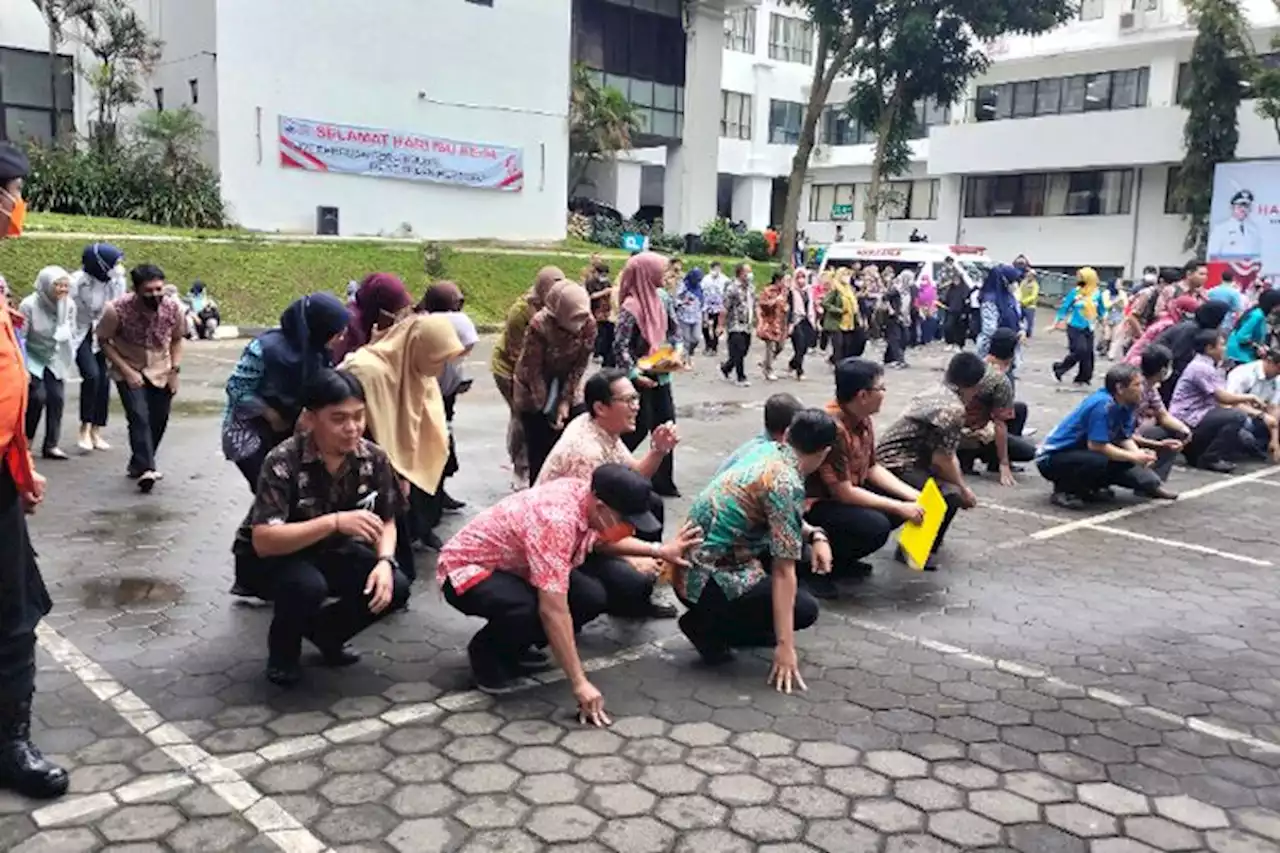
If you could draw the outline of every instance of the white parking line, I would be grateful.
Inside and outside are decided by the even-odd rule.
[[[1149,512],[1167,505],[1165,502],[1152,501],[1077,520],[1071,521],[1031,534],[1031,538],[1037,540],[1048,540],[1084,528],[1095,527],[1135,515]],[[1265,478],[1279,471],[1280,466],[1272,466],[1238,476],[1233,476],[1182,492],[1176,504],[1181,503],[1239,485],[1254,482],[1265,482]]]
[[[1233,553],[1206,546],[1148,535],[1129,530],[1102,525],[1096,525],[1085,529],[1113,535],[1122,536],[1140,541],[1172,547],[1261,567],[1269,567],[1273,565],[1271,561]]]

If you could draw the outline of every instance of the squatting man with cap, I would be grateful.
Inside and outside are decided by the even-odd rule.
[[[596,468],[589,481],[564,477],[509,496],[471,519],[440,551],[436,575],[446,600],[462,613],[487,620],[468,645],[468,654],[477,688],[494,695],[520,688],[523,675],[547,668],[548,660],[536,647],[549,645],[570,683],[583,722],[598,726],[610,724],[603,695],[587,678],[575,641],[575,633],[607,610],[612,593],[608,586],[619,573],[600,570],[595,564],[645,556],[677,566],[685,565],[685,553],[702,542],[701,530],[689,523],[664,545],[637,538],[655,533],[661,526],[651,510],[651,482],[624,464],[610,463]]]

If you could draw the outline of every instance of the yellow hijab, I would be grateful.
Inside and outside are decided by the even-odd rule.
[[[850,331],[855,328],[857,319],[857,301],[851,285],[852,271],[848,268],[841,268],[836,276],[835,282],[836,290],[840,297],[842,313],[840,327],[842,331]]]
[[[368,429],[374,441],[386,451],[394,468],[411,483],[428,494],[436,493],[448,456],[448,431],[443,401],[438,382],[447,364],[465,351],[449,319],[440,313],[411,316],[391,327],[383,338],[352,353],[341,366],[361,380],[366,396]]]
[[[1091,267],[1081,267],[1076,274],[1078,279],[1076,300],[1085,318],[1092,322],[1097,319],[1097,293],[1099,285],[1099,274]]]

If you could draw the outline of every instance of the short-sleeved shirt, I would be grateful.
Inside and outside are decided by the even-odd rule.
[[[1269,378],[1265,376],[1263,361],[1259,360],[1236,367],[1228,374],[1226,384],[1227,390],[1235,394],[1256,396],[1265,401],[1270,405],[1280,405],[1280,376]]]
[[[929,468],[935,451],[954,452],[959,445],[965,420],[965,408],[956,394],[947,389],[918,394],[908,405],[901,417],[886,430],[876,447],[876,453],[879,463],[889,470],[898,473],[914,469]]]
[[[155,387],[163,387],[168,382],[172,369],[171,348],[174,343],[183,339],[185,332],[184,307],[175,299],[165,297],[155,311],[145,308],[137,294],[132,293],[106,305],[96,331],[97,338],[103,343],[110,342],[128,365],[141,373],[148,383]],[[112,363],[108,369],[113,379],[120,380],[119,372]]]
[[[775,559],[797,560],[801,557],[804,485],[794,450],[771,441],[744,455],[737,463],[715,477],[694,501],[688,520],[703,529],[704,543],[689,555],[690,567],[675,571],[672,587],[683,600],[696,603],[709,582],[717,582],[727,599],[735,599],[767,577],[760,559],[766,553]]]
[[[969,430],[981,430],[993,421],[1007,422],[1015,418],[1015,391],[1012,383],[1006,374],[993,365],[987,365],[986,372],[979,384],[978,391],[965,410],[965,428]]]
[[[837,401],[831,401],[825,409],[836,421],[837,437],[819,470],[807,479],[806,492],[809,497],[819,499],[830,499],[838,483],[845,482],[859,488],[866,479],[870,471],[877,463],[875,430],[871,418],[857,419],[849,415]]]
[[[746,441],[731,453],[721,464],[717,469],[716,474],[723,473],[743,458],[759,449],[763,444],[775,442],[773,438],[766,433],[763,433]]]
[[[244,556],[253,555],[252,527],[303,522],[337,512],[365,509],[373,512],[384,521],[393,520],[402,508],[403,499],[399,480],[384,450],[370,441],[362,439],[356,449],[348,455],[336,473],[330,474],[310,433],[298,433],[285,441],[266,455],[253,506],[237,532],[233,546],[233,553]]]
[[[1159,386],[1144,380],[1143,396],[1135,411],[1135,419],[1137,424],[1158,423],[1168,411],[1159,392]]]
[[[478,514],[445,544],[437,560],[437,580],[442,586],[447,580],[459,595],[486,579],[495,571],[509,572],[525,580],[536,590],[559,594],[568,593],[571,570],[583,563],[598,539],[588,522],[590,482],[576,479],[560,479],[513,494]]]
[[[1062,421],[1054,429],[1045,440],[1038,455],[1043,458],[1063,451],[1087,449],[1089,442],[1102,443],[1119,443],[1131,438],[1135,428],[1135,408],[1121,405],[1104,389],[1099,389],[1086,398]]]
[[[1254,346],[1265,345],[1269,331],[1267,318],[1260,308],[1255,307],[1249,310],[1239,324],[1231,333],[1228,340],[1226,355],[1229,359],[1241,364],[1254,361],[1258,357]]]
[[[602,465],[613,462],[634,468],[634,458],[619,436],[612,435],[600,427],[590,413],[584,413],[570,421],[541,468],[537,483],[542,484],[561,479],[570,478],[589,482],[595,470]]]
[[[1225,379],[1213,359],[1205,354],[1198,354],[1192,360],[1180,377],[1174,391],[1169,408],[1171,414],[1189,427],[1195,428],[1207,414],[1219,405],[1214,392],[1225,387]]]

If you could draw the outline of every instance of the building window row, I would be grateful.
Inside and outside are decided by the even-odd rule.
[[[1184,62],[1179,64],[1177,73],[1175,103],[1181,106],[1189,95],[1192,81],[1189,62]],[[1268,68],[1280,67],[1280,53],[1259,54],[1256,59],[1263,67]],[[1251,85],[1246,81],[1244,85],[1243,97],[1247,100],[1254,97]]]
[[[843,106],[829,105],[823,109],[817,131],[817,143],[826,145],[841,146],[871,144],[875,141],[873,129],[869,128],[847,115]],[[950,124],[950,107],[938,105],[931,101],[915,105],[915,121],[909,135],[911,139],[927,138],[929,127]]]
[[[753,95],[722,90],[722,112],[720,134],[721,138],[748,140],[752,139],[752,123],[753,101]]]
[[[1149,79],[1149,68],[1139,68],[998,84],[978,87],[975,108],[975,120],[981,121],[1138,108],[1147,106]]]
[[[841,184],[815,184],[810,187],[809,202],[809,221],[849,221],[862,218],[870,188],[870,183],[845,183]],[[937,218],[939,187],[939,179],[920,179],[912,181],[892,181],[881,185],[890,195],[890,201],[880,215],[891,220],[931,220]]]
[[[1134,169],[1115,169],[1065,172],[978,176],[965,178],[963,216],[970,218],[1012,216],[1021,217],[1110,215],[1125,215],[1131,212],[1134,181]]]
[[[48,53],[14,49],[0,48],[0,140],[16,141],[26,139],[49,141],[54,137],[55,125],[53,86],[57,85],[57,126],[65,133],[74,133],[74,83],[72,63],[70,57],[58,56],[55,74],[51,75]]]
[[[770,18],[769,55],[771,59],[782,61],[813,65],[814,31],[812,22],[805,19],[786,16],[773,13]]]
[[[574,6],[573,53],[575,61],[607,74],[671,86],[682,86],[685,81],[687,39],[678,10],[674,16],[662,12],[652,3],[618,3],[611,0],[582,0]]]
[[[618,89],[637,108],[636,113],[642,134],[650,134],[671,138],[679,138],[683,132],[684,90],[683,86],[673,86],[593,71],[590,75],[597,85]]]
[[[756,36],[756,8],[748,6],[731,11],[726,14],[726,47],[730,50],[754,55]]]
[[[769,127],[769,143],[774,144],[798,144],[804,117],[805,105],[797,102],[770,100]]]

